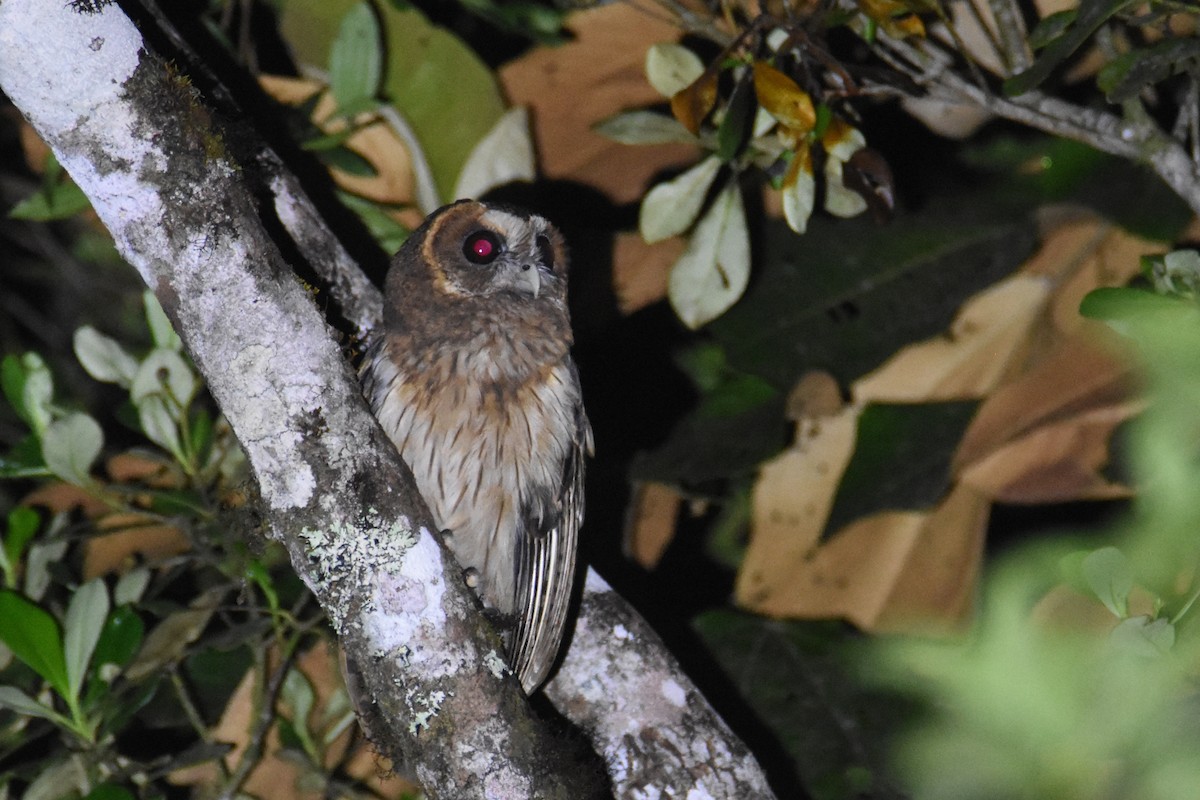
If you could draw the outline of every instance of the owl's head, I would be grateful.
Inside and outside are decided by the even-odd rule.
[[[395,258],[397,266],[411,267],[414,262],[427,270],[435,290],[450,297],[479,297],[502,294],[535,300],[565,301],[568,259],[563,238],[550,222],[541,216],[519,209],[467,200],[463,200],[435,211],[407,241]]]

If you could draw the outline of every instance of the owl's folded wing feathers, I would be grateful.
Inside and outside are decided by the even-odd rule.
[[[584,455],[592,450],[592,433],[581,405],[577,410],[577,434],[565,459],[560,493],[556,503],[557,513],[550,519],[523,511],[525,529],[518,539],[516,558],[516,584],[518,590],[514,612],[518,622],[509,647],[509,662],[519,679],[526,694],[530,694],[544,682],[556,660],[564,634],[573,591],[578,535],[584,515]]]

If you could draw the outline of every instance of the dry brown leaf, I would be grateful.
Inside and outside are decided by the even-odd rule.
[[[691,84],[671,97],[670,104],[674,116],[682,125],[694,135],[698,135],[703,121],[712,110],[716,102],[718,87],[718,72],[711,70],[707,70]]]
[[[52,482],[39,487],[22,498],[19,504],[29,506],[42,506],[55,513],[72,511],[78,509],[87,517],[94,518],[104,514],[109,508],[103,501],[79,487],[61,482]]]
[[[962,620],[969,611],[979,563],[988,508],[987,501],[966,488],[955,489],[933,512],[893,511],[878,513],[852,522],[799,560],[790,559],[787,570],[776,570],[777,581],[758,586],[752,602],[739,589],[738,602],[756,612],[778,617],[843,618],[868,631],[928,629],[943,629]]]
[[[112,572],[121,573],[142,562],[153,563],[188,551],[191,547],[190,541],[177,527],[154,523],[148,524],[145,516],[133,514],[110,514],[102,519],[99,524],[100,529],[112,529],[116,532],[89,537],[85,542],[84,549],[83,578],[87,579]]]
[[[1116,427],[1132,418],[1142,408],[1140,403],[1131,401],[1073,415],[1070,419],[1045,425],[999,447],[980,459],[965,466],[959,476],[960,480],[1000,503],[1058,503],[1082,500],[1118,499],[1132,495],[1130,487],[1107,480],[1101,472],[1109,461],[1109,442]]]
[[[984,396],[1023,364],[1028,351],[1030,332],[1044,310],[1050,291],[1050,283],[1043,278],[1018,275],[1004,280],[966,302],[946,335],[905,347],[876,370],[858,381],[853,388],[853,395],[859,402],[928,402],[972,399]]]
[[[118,483],[131,483],[136,482],[150,487],[163,489],[180,487],[181,476],[165,455],[161,458],[142,453],[129,451],[115,455],[108,459],[105,466],[111,480]]]
[[[1035,367],[991,395],[980,408],[963,437],[953,460],[952,473],[958,475],[970,465],[981,461],[991,453],[1045,425],[1069,422],[1091,412],[1124,405],[1130,393],[1130,370],[1106,349],[1083,337],[1072,337],[1061,344]]]
[[[845,406],[840,386],[832,374],[819,370],[813,370],[804,374],[788,394],[785,409],[786,418],[792,421],[799,421],[805,418],[817,418],[833,416]]]
[[[613,265],[613,282],[619,308],[623,314],[629,314],[665,298],[667,293],[668,277],[672,266],[685,249],[687,243],[683,237],[673,237],[648,245],[637,232],[617,233],[614,242]]]
[[[654,569],[674,537],[678,515],[684,499],[676,489],[668,485],[656,482],[642,482],[635,487],[631,510],[624,538],[624,551],[627,557],[631,558],[645,569]]]
[[[564,45],[537,48],[501,69],[500,81],[511,103],[532,108],[533,131],[542,174],[549,179],[576,181],[596,188],[620,205],[641,199],[651,178],[668,167],[681,167],[697,159],[697,147],[677,144],[646,146],[622,146],[592,131],[592,126],[617,112],[665,102],[649,84],[642,70],[646,53],[651,44],[679,40],[679,29],[668,21],[643,12],[632,4],[614,3],[573,13],[567,22],[576,39]]]
[[[798,86],[790,77],[764,62],[756,61],[753,66],[753,77],[756,95],[760,105],[785,127],[799,138],[812,131],[816,123],[816,113],[811,97]]]
[[[975,589],[981,567],[990,505],[989,500],[967,486],[960,485],[954,488],[926,517],[872,629],[876,631],[903,631],[942,632],[959,628],[966,622],[974,606]]]
[[[861,407],[848,407],[833,416],[802,420],[797,425],[796,443],[790,448],[761,466],[752,501],[752,536],[738,576],[735,592],[739,604],[754,611],[777,616],[790,615],[788,598],[794,592],[796,577],[813,557],[830,512],[837,487],[853,452]]]

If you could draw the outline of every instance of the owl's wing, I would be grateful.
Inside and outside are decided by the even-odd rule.
[[[523,511],[525,530],[517,539],[516,566],[516,584],[518,591],[514,611],[518,621],[509,649],[509,661],[527,694],[531,694],[546,678],[555,662],[563,638],[574,585],[578,534],[584,516],[584,455],[592,451],[592,433],[583,408],[580,404],[576,409],[576,432],[564,463],[561,486],[556,502],[557,512],[548,518]]]

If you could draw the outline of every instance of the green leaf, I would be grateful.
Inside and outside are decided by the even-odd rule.
[[[96,380],[108,383],[115,383],[125,388],[129,387],[138,368],[138,361],[124,349],[117,341],[100,333],[90,326],[84,326],[76,330],[73,340],[75,354],[82,367]]]
[[[64,631],[64,652],[70,691],[69,698],[78,698],[92,657],[109,612],[109,596],[103,581],[99,578],[94,578],[75,590],[68,607]]]
[[[25,547],[37,532],[41,523],[41,518],[37,511],[27,506],[17,506],[8,513],[7,520],[7,530],[3,538],[3,555],[9,565],[15,565],[19,562]]]
[[[78,797],[90,786],[88,773],[82,754],[76,753],[53,762],[43,762],[44,769],[26,790],[22,800],[59,800]]]
[[[1041,19],[1029,34],[1028,43],[1031,49],[1039,50],[1047,46],[1061,35],[1075,20],[1078,14],[1078,10],[1073,8],[1051,14]]]
[[[135,796],[128,790],[123,787],[113,784],[105,783],[97,786],[85,796],[84,800],[136,800]]]
[[[378,174],[374,166],[367,160],[349,148],[338,146],[327,148],[304,148],[315,150],[322,162],[327,166],[357,177],[373,177]]]
[[[621,144],[634,145],[646,145],[676,143],[694,144],[698,139],[673,117],[647,110],[636,110],[619,113],[596,124],[593,128],[595,132]]]
[[[823,536],[830,536],[852,521],[876,512],[892,509],[924,510],[936,504],[949,487],[952,458],[978,406],[975,401],[913,404],[869,404],[859,417],[854,452],[838,486]]]
[[[144,311],[154,344],[158,348],[162,348],[178,352],[182,351],[182,342],[175,332],[169,319],[154,294],[148,290],[143,293],[143,301]]]
[[[377,204],[345,192],[339,192],[338,196],[342,203],[352,210],[364,224],[380,246],[388,253],[395,253],[411,232]]]
[[[18,658],[49,683],[63,698],[71,695],[62,640],[57,622],[48,612],[13,591],[0,590],[0,618],[5,624],[0,625],[0,638]]]
[[[816,181],[810,168],[793,163],[788,174],[792,179],[790,183],[785,181],[781,189],[785,219],[789,227],[797,234],[804,234],[815,205]],[[795,153],[791,158],[808,158],[806,153]]]
[[[366,2],[359,2],[348,11],[343,18],[330,48],[329,63],[329,84],[341,110],[345,110],[377,96],[383,73],[383,59],[381,29],[373,4]]]
[[[45,222],[70,218],[89,208],[91,203],[82,190],[64,174],[62,179],[54,179],[48,171],[44,184],[31,196],[17,203],[8,213],[11,218],[41,222]]]
[[[53,379],[44,361],[38,354],[30,352],[20,357],[8,354],[0,364],[0,380],[5,396],[16,413],[40,439],[52,417],[51,408],[53,392]]]
[[[749,138],[757,107],[755,97],[754,81],[748,71],[745,78],[737,83],[729,99],[724,115],[717,132],[717,147],[716,154],[722,163],[729,163],[741,153]]]
[[[40,600],[49,587],[51,578],[49,570],[50,565],[60,562],[67,549],[68,542],[63,538],[47,541],[38,540],[30,546],[27,554],[24,581],[24,595],[32,600]],[[56,525],[52,523],[49,533],[53,534]],[[55,523],[62,522],[62,516],[56,518]]]
[[[639,229],[644,240],[648,243],[654,243],[683,232],[696,220],[711,185],[721,167],[720,159],[710,156],[672,180],[658,184],[649,191],[641,203],[639,215]]]
[[[460,170],[474,146],[490,130],[507,108],[493,71],[455,34],[430,22],[417,8],[387,3],[378,8],[382,18],[385,54],[383,92],[411,127],[436,184],[436,194],[446,201]],[[334,34],[343,16],[355,3],[344,0],[329,0],[319,3],[285,3],[278,12],[281,33],[300,63],[324,64]]]
[[[74,412],[52,423],[46,430],[42,438],[42,453],[49,470],[63,480],[79,486],[91,484],[90,468],[103,449],[103,433],[98,423],[90,416],[81,412]]]
[[[36,435],[31,433],[18,441],[8,453],[0,456],[0,478],[14,478],[47,477],[52,475],[45,465],[41,450],[41,446]]]
[[[1133,570],[1126,556],[1115,547],[1105,547],[1094,551],[1086,556],[1081,565],[1082,574],[1088,586],[1100,601],[1116,616],[1123,619],[1128,615],[1128,596],[1134,585]]]
[[[96,645],[92,661],[94,667],[98,672],[106,665],[115,665],[122,668],[129,663],[140,647],[144,633],[144,625],[139,615],[130,606],[119,606],[113,610],[105,622]]]
[[[660,43],[652,46],[648,49],[645,61],[645,71],[648,79],[653,88],[665,97],[669,98],[692,84],[704,71],[705,67],[699,56],[689,49],[681,45],[672,43]]]
[[[1200,64],[1200,40],[1191,37],[1166,39],[1147,47],[1130,50],[1103,67],[1097,75],[1097,84],[1106,94],[1109,102],[1119,104],[1135,97],[1146,87],[1161,82],[1172,75],[1195,70]]]
[[[1194,317],[1197,308],[1190,302],[1176,297],[1162,295],[1143,289],[1125,287],[1102,287],[1086,294],[1080,304],[1080,312],[1082,316],[1104,322],[1119,333],[1126,333],[1130,324],[1157,318],[1165,321],[1177,316],[1181,320]]]
[[[53,709],[35,700],[20,690],[12,686],[0,685],[0,707],[7,708],[24,715],[52,720],[56,720],[58,716]]]
[[[749,237],[740,190],[736,180],[731,180],[716,198],[711,207],[696,226],[686,250],[673,266],[668,279],[668,295],[672,307],[685,325],[694,329],[704,325],[722,314],[740,298],[749,281],[750,265]]]
[[[826,193],[824,207],[831,214],[841,217],[853,217],[868,209],[867,201],[858,193],[846,187],[843,182],[843,167],[853,154],[866,145],[865,138],[860,130],[852,128],[845,137],[828,148],[824,170],[826,181]]]
[[[514,108],[505,113],[470,153],[459,175],[454,192],[455,198],[477,198],[496,188],[514,182],[531,182],[537,177],[533,143],[529,129],[528,111],[524,108]]]
[[[306,151],[319,153],[340,148],[361,129],[354,126],[348,126],[344,129],[336,132],[307,139],[301,143],[301,148]],[[355,156],[369,165],[365,160],[355,154]]]
[[[782,772],[794,788],[785,796],[804,796],[819,800],[844,800],[848,798],[899,800],[904,796],[891,784],[889,734],[900,730],[913,704],[897,694],[887,695],[857,679],[859,657],[857,637],[847,627],[838,624],[770,620],[730,611],[711,611],[698,616],[692,623],[729,685],[750,708],[781,751]]]
[[[206,464],[210,455],[213,438],[213,425],[211,416],[205,408],[198,408],[191,416],[189,427],[191,441],[190,446],[191,450],[195,455],[197,464],[201,466]]]
[[[962,301],[1015,270],[1032,251],[1037,238],[1028,218],[997,213],[984,197],[948,195],[920,212],[884,227],[863,216],[848,220],[812,217],[804,237],[798,237],[781,221],[767,221],[762,238],[761,273],[742,299],[708,329],[724,347],[731,367],[760,376],[787,392],[806,371],[824,368],[846,386],[882,363],[902,345],[942,333],[953,320]]]
[[[281,698],[291,711],[291,720],[297,729],[307,731],[308,718],[315,704],[315,693],[311,684],[306,676],[298,669],[292,668],[286,675],[280,690]]]
[[[1106,22],[1113,16],[1136,5],[1139,0],[1081,0],[1077,16],[1072,25],[1044,49],[1032,66],[1003,82],[1003,92],[1009,96],[1018,96],[1034,89],[1049,77],[1050,73],[1084,44]]]

